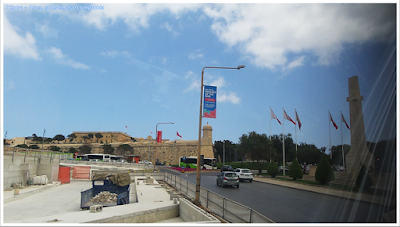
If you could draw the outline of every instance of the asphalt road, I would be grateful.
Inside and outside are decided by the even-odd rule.
[[[369,203],[345,199],[333,196],[279,186],[265,183],[255,182],[240,182],[240,188],[232,187],[223,188],[216,185],[216,180],[217,172],[201,174],[201,186],[216,193],[249,207],[259,212],[277,223],[370,223],[383,222],[383,213],[388,212],[380,207]],[[173,172],[189,182],[196,183],[196,173],[184,174]]]

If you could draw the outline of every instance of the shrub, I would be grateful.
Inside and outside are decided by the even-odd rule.
[[[275,177],[279,172],[278,168],[275,162],[273,161],[268,165],[267,169],[267,173],[273,178],[275,178]]]
[[[28,145],[24,144],[20,144],[15,147],[24,148],[29,148]]]
[[[319,182],[321,184],[326,184],[334,180],[335,178],[334,173],[332,167],[326,157],[323,157],[318,166],[316,170],[315,176],[315,180]]]
[[[362,166],[356,180],[356,184],[358,188],[365,189],[367,189],[371,187],[373,183],[372,184],[372,180],[371,176],[368,175],[368,172],[364,165]]]
[[[30,145],[29,148],[32,149],[40,149],[38,145],[34,144],[32,145]]]
[[[297,160],[297,158],[295,158],[291,166],[290,166],[288,174],[290,175],[288,176],[293,178],[293,180],[302,179],[303,176],[302,169],[300,165]]]

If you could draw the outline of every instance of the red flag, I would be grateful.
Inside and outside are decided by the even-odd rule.
[[[294,124],[296,125],[296,123],[286,114],[285,110],[283,110],[284,114],[284,119],[286,119],[290,121]]]
[[[347,128],[350,130],[350,128],[345,119],[344,118],[343,114],[341,113],[342,122],[344,122]]]
[[[162,143],[162,131],[157,131],[157,143]]]
[[[333,125],[337,131],[338,127],[334,121],[329,111],[330,120],[333,124]]]
[[[276,119],[277,120],[280,125],[281,123],[274,113],[272,109],[271,110],[271,119]]]
[[[296,120],[298,123],[299,130],[301,130],[301,122],[299,118],[296,110],[295,109]]]
[[[182,139],[182,137],[177,131],[177,136],[181,137]]]
[[[150,133],[151,134],[152,134],[151,130]]]

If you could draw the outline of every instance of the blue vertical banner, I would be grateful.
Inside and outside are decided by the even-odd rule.
[[[216,118],[216,101],[217,87],[213,86],[204,86],[204,102],[203,107],[204,105],[203,112],[203,117],[210,118]]]

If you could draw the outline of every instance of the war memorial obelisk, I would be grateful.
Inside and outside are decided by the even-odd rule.
[[[364,124],[362,106],[361,102],[364,98],[360,94],[359,84],[357,75],[349,78],[349,97],[346,98],[349,103],[350,115],[351,141],[351,147],[349,152],[346,156],[346,172],[347,178],[346,183],[350,185],[354,185],[359,172],[363,165],[367,169],[369,173],[375,173],[375,162],[373,154],[369,150],[366,143],[366,140]]]

